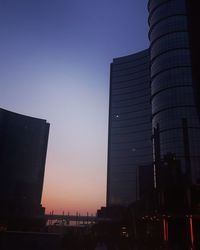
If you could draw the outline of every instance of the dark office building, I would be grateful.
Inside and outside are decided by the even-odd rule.
[[[167,154],[173,154],[176,159],[180,162],[182,173],[187,179],[186,183],[194,185],[200,184],[200,126],[198,113],[199,83],[199,70],[197,66],[197,59],[196,55],[199,51],[199,45],[195,39],[197,35],[197,31],[194,32],[194,27],[195,17],[192,11],[195,13],[192,2],[196,1],[176,0],[149,0],[149,23],[150,27],[149,36],[150,40],[151,72],[152,123],[154,136],[154,155],[157,167],[158,169],[160,160],[164,158]]]
[[[6,110],[0,109],[0,205],[0,223],[13,227],[21,225],[25,223],[29,224],[34,223],[34,220],[44,215],[44,209],[41,205],[41,199],[45,166],[45,164],[49,129],[49,124],[44,120],[17,114]]]
[[[148,165],[152,163],[151,121],[150,90],[149,53],[148,49],[136,54],[114,59],[111,65],[110,92],[109,128],[108,155],[107,198],[107,206],[113,206],[117,205],[126,206],[132,203],[138,199],[139,192],[138,187],[138,167],[142,165]]]

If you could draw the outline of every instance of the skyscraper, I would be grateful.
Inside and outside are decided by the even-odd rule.
[[[3,222],[8,225],[16,225],[25,223],[33,223],[33,220],[44,215],[44,209],[41,205],[41,199],[45,166],[45,164],[49,129],[49,124],[44,120],[26,116],[5,110],[0,109],[0,187],[0,222]]]
[[[199,215],[200,211],[200,72],[199,68],[200,48],[200,39],[198,33],[199,10],[198,1],[186,0],[149,0],[148,6],[149,14],[149,37],[150,43],[149,54],[145,59],[149,66],[143,79],[137,79],[138,84],[130,79],[138,74],[135,62],[138,55],[143,55],[144,51],[123,59],[114,60],[111,70],[110,111],[108,155],[108,179],[107,206],[118,204],[125,206],[136,200],[132,208],[135,232],[140,231],[135,236],[136,241],[141,240],[141,246],[145,241],[153,244],[152,249],[163,248],[163,243],[171,249],[199,249],[200,243]],[[147,94],[145,99],[141,96],[142,86],[146,86],[145,81],[150,83],[151,102],[148,106],[148,89],[142,91]],[[141,100],[141,107],[147,106],[146,113],[141,109],[137,110],[137,100]],[[137,201],[137,182],[138,180],[141,193],[140,200]],[[125,66],[127,58],[131,58],[134,62],[127,67]],[[139,165],[139,179],[135,178],[136,170]],[[153,139],[144,141],[144,133]],[[151,122],[147,123],[147,115],[151,113]],[[128,93],[127,80],[130,80],[130,93]],[[136,154],[131,155],[129,150],[130,146]],[[153,147],[153,160],[149,154]],[[149,163],[144,164],[140,162],[149,159]],[[130,104],[130,109],[127,113],[126,106]],[[147,129],[152,125],[152,133]],[[141,152],[137,154],[139,148],[141,144]],[[119,89],[115,93],[117,85]],[[151,160],[154,165],[152,169]],[[139,68],[143,66],[141,62]],[[139,126],[137,131],[137,122]]]
[[[117,204],[126,205],[136,200],[138,195],[137,174],[137,167],[141,165],[148,165],[154,162],[155,170],[154,176],[156,177],[154,183],[156,187],[158,175],[157,173],[165,159],[173,156],[175,162],[178,162],[181,170],[181,175],[185,181],[185,185],[200,185],[200,87],[199,83],[200,79],[199,66],[200,46],[198,33],[196,25],[198,18],[197,4],[196,1],[183,0],[150,0],[148,4],[149,14],[149,31],[150,49],[127,57],[115,59],[111,67],[109,129],[108,154],[107,205],[113,205]],[[153,148],[153,161],[150,155],[151,147]],[[152,132],[148,129],[152,125]],[[141,93],[147,96],[142,96]],[[149,118],[151,115],[151,122]],[[150,139],[152,135],[152,142]]]
[[[110,206],[118,205],[125,206],[129,205],[138,199],[139,190],[138,189],[138,167],[142,165],[148,165],[152,163],[151,123],[150,88],[149,55],[149,51],[146,50],[135,54],[115,59],[111,65],[110,92],[109,130],[108,161],[107,197],[107,205]]]
[[[189,14],[193,8],[191,4],[189,9],[187,3],[192,2],[183,0],[163,1],[149,0],[149,23],[150,27],[149,36],[150,40],[151,72],[151,89],[152,111],[152,124],[154,136],[154,152],[155,160],[158,167],[160,159],[163,159],[168,153],[172,153],[181,164],[182,173],[187,179],[188,183],[195,184],[200,184],[200,126],[198,114],[198,98],[199,87],[197,82],[197,78],[193,77],[197,75],[197,69],[195,69],[196,62],[194,60],[194,38],[193,29],[189,24],[193,21],[189,19]]]

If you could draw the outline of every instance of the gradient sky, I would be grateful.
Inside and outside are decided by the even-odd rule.
[[[0,106],[5,109],[35,117],[46,119],[51,124],[45,174],[42,203],[48,212],[54,209],[54,213],[68,212],[73,213],[95,213],[98,208],[105,205],[106,193],[107,144],[109,87],[109,71],[110,63],[114,57],[122,56],[137,52],[148,47],[147,5],[147,0],[34,0],[0,0]]]

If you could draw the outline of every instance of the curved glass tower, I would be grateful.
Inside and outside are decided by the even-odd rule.
[[[200,125],[197,113],[195,98],[195,90],[192,77],[192,70],[191,53],[188,28],[188,22],[186,1],[182,0],[150,0],[148,5],[149,11],[149,21],[150,29],[149,34],[150,42],[151,88],[152,114],[152,123],[154,134],[154,146],[155,152],[154,156],[157,163],[169,153],[174,155],[181,164],[182,173],[186,176],[189,183],[194,184],[200,184]]]
[[[137,200],[139,191],[138,188],[138,177],[137,170],[139,166],[144,166],[152,164],[151,122],[150,90],[149,77],[149,51],[147,50],[132,55],[114,59],[111,65],[110,94],[109,127],[108,154],[107,206],[119,205],[126,206]]]

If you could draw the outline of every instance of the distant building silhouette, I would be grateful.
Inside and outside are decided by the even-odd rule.
[[[41,205],[41,199],[45,166],[46,155],[49,129],[49,124],[44,120],[26,116],[5,110],[0,109],[0,205],[0,224],[4,224],[9,227],[14,228],[27,227],[41,222],[44,214],[44,209]]]
[[[139,192],[138,187],[138,167],[142,165],[147,165],[152,164],[151,120],[150,91],[149,53],[148,50],[144,50],[144,51],[131,55],[119,58],[115,58],[111,66],[110,91],[109,129],[108,156],[107,197],[107,206],[117,206],[115,205],[127,206],[138,199]]]

